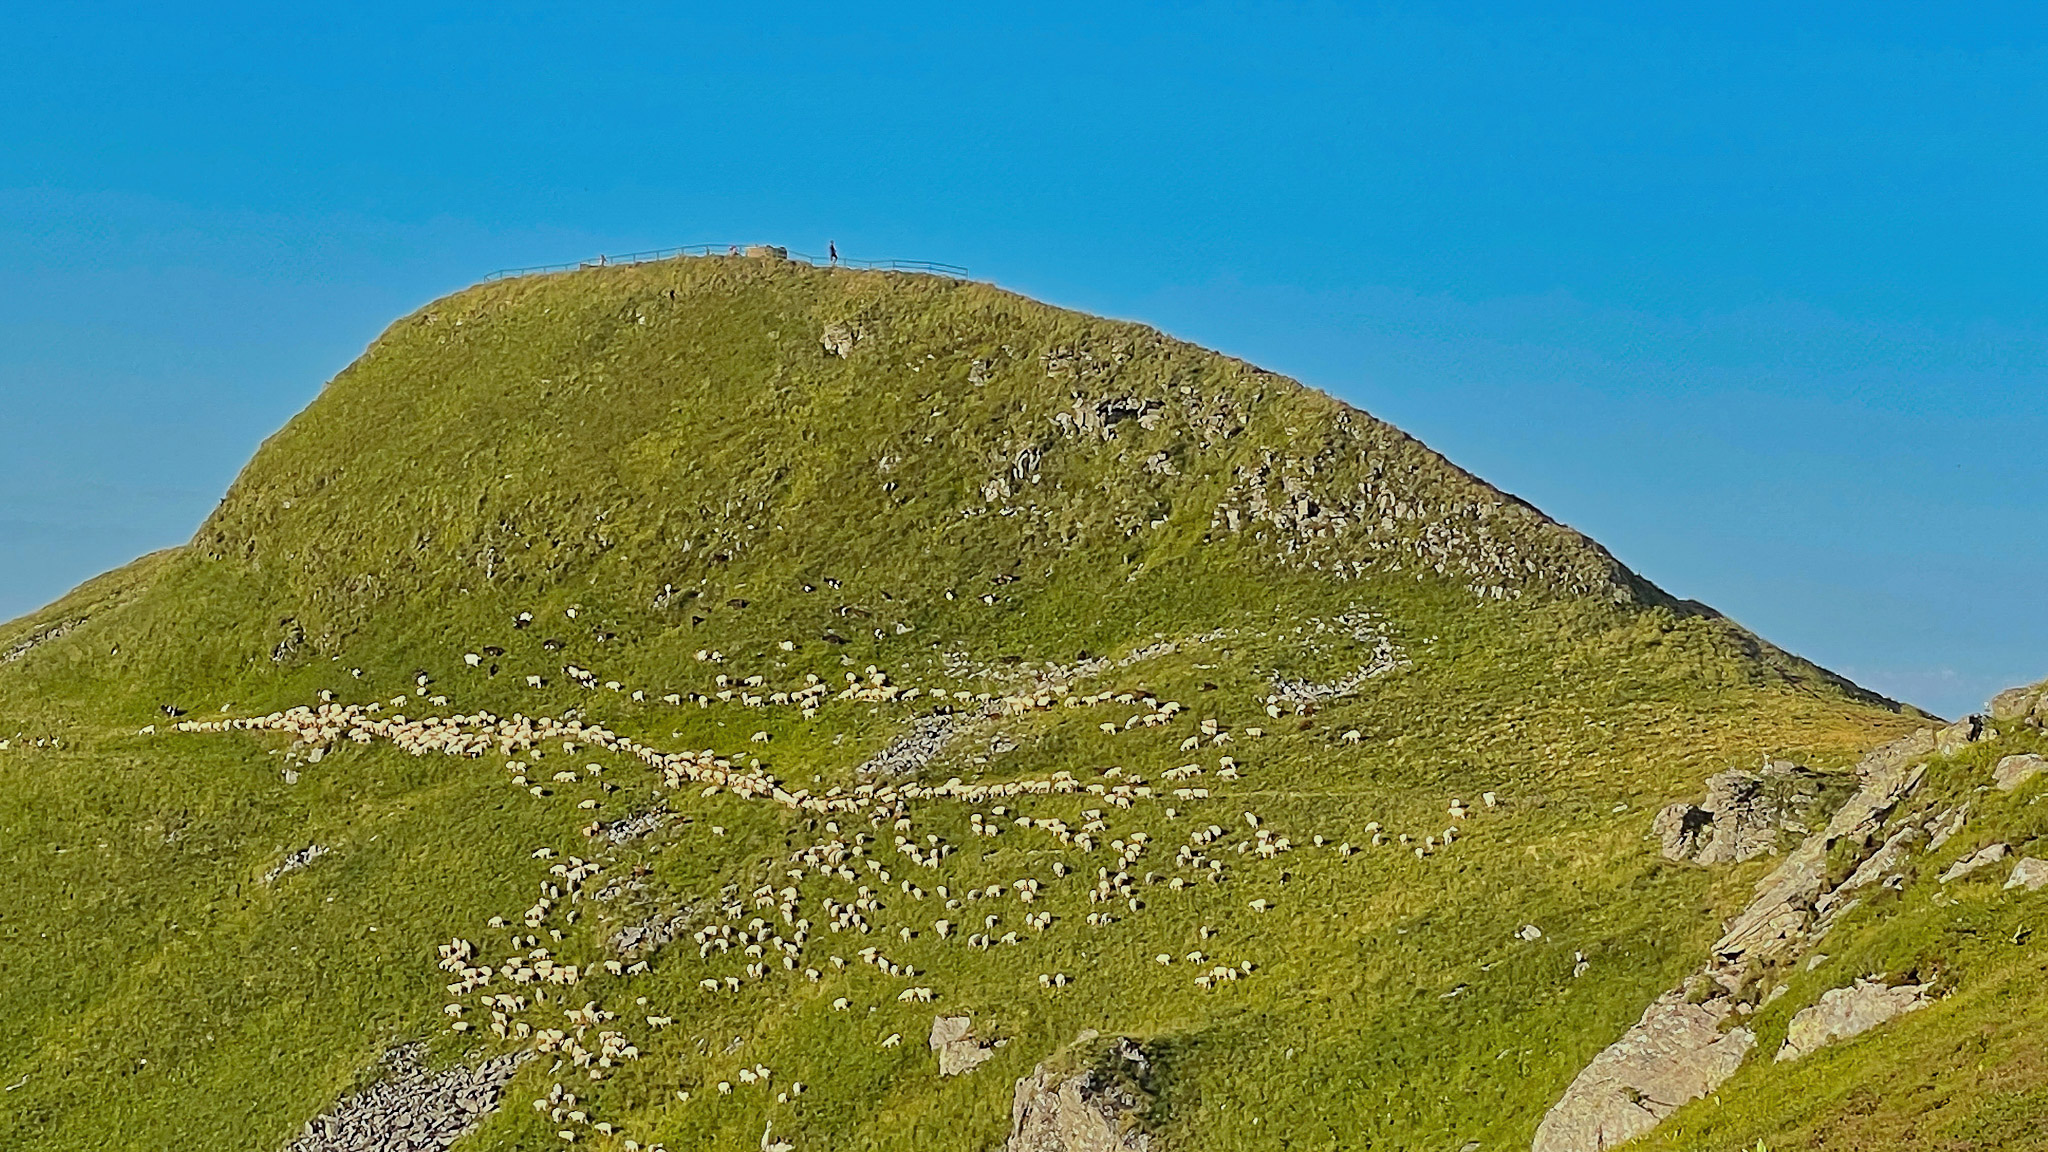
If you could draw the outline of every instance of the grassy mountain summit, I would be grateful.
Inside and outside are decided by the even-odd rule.
[[[139,560],[0,630],[0,970],[7,970],[0,1147],[283,1147],[358,1088],[457,1068],[501,1068],[506,1082],[460,1088],[466,1147],[987,1148],[1004,1144],[1020,1079],[1107,1067],[1115,1042],[1142,1053],[1118,1122],[1161,1148],[1522,1147],[1578,1069],[1696,964],[1770,860],[1707,869],[1658,855],[1652,816],[1715,773],[1781,756],[1830,772],[1921,719],[1650,585],[1593,543],[1365,414],[1299,384],[1140,327],[1057,310],[981,284],[743,257],[689,259],[480,284],[399,320],[260,451],[189,545]]]

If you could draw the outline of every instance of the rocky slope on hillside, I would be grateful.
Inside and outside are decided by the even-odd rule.
[[[1875,777],[1857,759],[1926,722],[1630,574],[1600,547],[1367,415],[1285,379],[1139,327],[1059,311],[977,283],[713,257],[492,283],[403,317],[261,450],[190,544],[108,575],[0,633],[0,855],[17,881],[0,893],[0,1022],[19,1042],[0,1054],[0,1145],[23,1148],[339,1146],[397,1131],[419,1148],[959,1148],[1518,1147],[1645,1004],[1683,984],[1690,1031],[1721,1036],[1756,980],[1719,998],[1685,983],[1765,876]]]
[[[1779,761],[1761,774],[1729,773],[1711,779],[1706,805],[1676,804],[1660,816],[1666,853],[1709,865],[1741,858],[1732,843],[1772,851],[1756,830],[1783,823],[1803,838],[1756,886],[1753,900],[1727,924],[1698,972],[1651,1003],[1639,1021],[1581,1071],[1538,1128],[1533,1152],[1595,1152],[1652,1132],[1688,1105],[1715,1094],[1750,1061],[1735,1129],[1774,1138],[1841,1105],[1795,1089],[1763,1064],[1800,1060],[1931,1005],[1937,1028],[1967,1029],[1983,1008],[1972,1000],[2015,974],[1957,941],[1954,932],[1927,931],[1929,910],[1968,907],[1963,936],[1981,935],[1976,921],[2021,922],[1997,930],[2010,946],[2031,943],[2030,919],[2042,908],[2027,896],[2048,885],[2048,822],[2025,810],[2046,796],[2034,779],[2048,768],[2044,685],[2000,693],[1984,715],[1914,732],[1869,753],[1856,765],[1854,790],[1811,832],[1773,812],[1762,785],[1775,777],[1782,798],[1805,770]],[[1968,1130],[1983,1118],[1961,1107],[1931,1126]],[[1710,1122],[1686,1147],[1719,1147],[1727,1128]],[[1836,1074],[1868,1090],[1883,1078],[1859,1072],[1851,1056]],[[1988,1136],[1944,1146],[2014,1147],[2021,1144]],[[2045,1021],[2033,1012],[2019,1022],[2036,1043]],[[2043,962],[2026,957],[2019,967],[2031,984]],[[1922,1073],[1938,1073],[1958,1060],[1937,1055]],[[1880,1030],[1862,1051],[1895,1042],[1890,1030]],[[2024,1107],[2036,1143],[2042,1111]],[[2002,883],[1966,883],[1973,873]],[[1683,1144],[1684,1129],[1665,1137]]]

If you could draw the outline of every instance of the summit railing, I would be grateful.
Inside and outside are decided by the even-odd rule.
[[[737,258],[777,258],[807,263],[813,266],[922,273],[966,280],[969,270],[959,266],[922,260],[856,260],[842,257],[838,259],[793,251],[780,246],[764,245],[693,245],[680,247],[619,254],[601,254],[594,258],[575,262],[502,269],[483,277],[486,282],[533,275],[543,275],[603,267],[640,264],[684,257],[723,256]]]

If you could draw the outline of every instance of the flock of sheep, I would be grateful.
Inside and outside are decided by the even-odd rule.
[[[735,996],[749,985],[783,975],[817,983],[857,962],[904,984],[894,999],[901,1004],[932,1004],[943,993],[917,979],[930,975],[868,943],[840,954],[822,946],[824,937],[862,937],[905,944],[927,935],[944,946],[980,950],[1016,947],[1053,931],[1061,918],[1037,904],[1056,888],[1083,889],[1093,905],[1085,923],[1096,930],[1145,913],[1150,894],[1225,882],[1227,861],[1212,853],[1241,822],[1235,853],[1271,860],[1297,847],[1251,810],[1225,823],[1198,822],[1169,855],[1156,856],[1152,835],[1140,829],[1119,834],[1110,812],[1144,804],[1215,802],[1208,789],[1187,782],[1208,776],[1234,783],[1245,769],[1231,755],[1162,772],[1169,791],[1113,766],[1087,782],[1066,771],[1000,782],[863,782],[808,790],[776,777],[757,759],[660,749],[583,720],[484,712],[412,718],[400,711],[415,702],[444,702],[420,671],[413,696],[362,704],[340,703],[324,691],[319,703],[256,716],[176,723],[180,733],[276,732],[312,750],[385,742],[414,756],[501,757],[509,783],[542,800],[595,792],[574,802],[580,811],[602,812],[621,788],[616,771],[597,761],[550,771],[543,762],[590,749],[637,760],[664,788],[776,805],[822,826],[823,838],[790,854],[784,876],[741,897],[735,889],[691,938],[707,974],[694,982],[703,995]],[[652,959],[567,962],[557,950],[586,942],[569,937],[589,885],[606,863],[541,846],[531,856],[548,863],[530,907],[486,923],[505,942],[494,950],[459,936],[440,946],[437,963],[449,975],[446,1026],[555,1057],[555,1074],[599,1081],[633,1060],[674,1017],[638,995],[624,1020],[614,1010]],[[570,664],[562,673],[585,688],[683,707],[793,708],[807,721],[830,703],[910,703],[922,699],[991,719],[1122,704],[1137,709],[1125,721],[1099,724],[1105,734],[1169,728],[1186,711],[1180,703],[1130,691],[1076,694],[1049,687],[1009,695],[898,685],[880,668],[848,673],[837,691],[814,673],[783,689],[758,676],[715,675],[707,692],[651,694]],[[973,805],[966,826],[969,837],[1035,836],[1096,861],[1092,880],[1064,859],[1052,860],[1048,873],[961,888],[946,867],[960,849],[920,820],[928,805]],[[618,1135],[626,1152],[660,1152],[617,1133],[558,1078],[532,1103],[570,1144],[589,1134]],[[1161,967],[1189,967],[1194,988],[1209,993],[1254,974],[1251,961],[1223,963],[1196,951],[1156,956]],[[1183,753],[1264,735],[1205,717],[1187,737],[1168,736]],[[1452,799],[1443,833],[1397,839],[1421,858],[1455,842],[1468,809]],[[1019,809],[1049,795],[1085,797],[1078,821]],[[719,1095],[772,1082],[771,1070],[754,1065],[715,1085]],[[1064,971],[1037,974],[1038,987],[1056,993],[1077,982]],[[1364,849],[1315,837],[1312,844],[1348,859]],[[1361,830],[1373,847],[1391,842],[1378,823]],[[607,826],[598,818],[581,829],[594,843]],[[1255,914],[1276,907],[1269,896],[1245,904]],[[840,995],[828,1007],[846,1013],[858,1005]],[[777,1096],[784,1103],[805,1089],[793,1082]],[[892,1031],[877,1042],[892,1049],[902,1038]],[[468,652],[463,664],[479,668],[484,657]],[[707,650],[698,659],[717,665],[723,657]]]

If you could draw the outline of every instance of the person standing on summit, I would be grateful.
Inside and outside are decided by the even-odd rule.
[[[830,264],[836,266],[838,259],[838,255],[836,247],[836,243],[828,240],[828,260]]]

